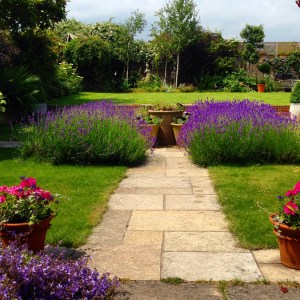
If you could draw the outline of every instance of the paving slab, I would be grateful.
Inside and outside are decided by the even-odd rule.
[[[191,177],[204,176],[204,172],[200,169],[196,168],[178,168],[174,169],[168,168],[166,170],[166,177]]]
[[[122,188],[150,188],[148,187],[155,188],[190,188],[190,182],[188,178],[166,178],[141,177],[137,178],[127,178],[123,179],[119,186]]]
[[[162,245],[163,237],[163,232],[161,231],[127,231],[123,242],[124,244],[139,245],[157,245],[161,246]]]
[[[185,155],[186,154],[182,151],[178,150],[178,148],[156,148],[154,152],[154,158],[155,156],[162,157],[184,157]]]
[[[162,210],[163,208],[163,203],[164,199],[163,195],[148,195],[128,194],[115,194],[111,196],[109,203],[109,208],[113,210]]]
[[[166,163],[166,167],[169,168],[173,169],[178,168],[189,168],[193,169],[197,168],[198,169],[202,169],[205,173],[205,169],[206,170],[206,174],[208,174],[206,169],[203,168],[199,168],[200,167],[196,165],[190,160],[185,157],[168,157],[165,159]]]
[[[203,188],[214,189],[213,183],[211,179],[208,176],[204,175],[203,176],[195,177],[191,177],[189,178],[191,183],[192,187],[197,188],[197,187],[200,188],[200,187]]]
[[[220,253],[216,254],[215,252],[165,252],[163,255],[162,278],[177,277],[190,281],[205,280],[226,280],[226,281],[238,279],[247,282],[264,279],[261,274],[251,253]]]
[[[214,189],[211,189],[203,187],[194,187],[196,188],[192,188],[193,194],[198,195],[216,195],[216,193]]]
[[[217,252],[216,256],[220,252],[249,252],[249,250],[244,249],[238,246],[236,241],[233,237],[229,232],[165,232],[164,247],[164,251],[175,252],[194,252],[198,251],[207,252]]]
[[[259,267],[262,274],[265,279],[271,282],[289,281],[293,281],[300,282],[300,271],[289,268],[281,264],[264,264],[258,263]]]
[[[92,249],[100,245],[103,246],[116,246],[122,244],[129,220],[131,214],[130,211],[117,211],[109,210],[104,214],[103,219],[100,225],[99,225],[94,228],[92,233],[88,239],[86,244],[82,248],[88,249],[90,248]]]
[[[203,211],[210,210],[220,210],[220,206],[217,201],[217,197],[214,195],[166,195],[165,198],[165,209],[168,210],[199,210]]]
[[[261,264],[269,264],[267,263],[274,264],[279,264],[280,262],[280,257],[279,250],[277,249],[269,249],[267,250],[258,250],[252,251],[254,257],[257,262],[257,263]]]
[[[92,258],[89,264],[92,268],[96,268],[100,273],[109,272],[111,275],[132,280],[160,280],[160,264],[161,248],[157,245],[140,245],[124,244],[119,246],[111,248],[104,247],[96,249],[90,253],[88,251],[87,254],[91,254]]]
[[[179,285],[172,285],[165,283],[157,281],[135,281],[123,284],[118,288],[114,299],[119,300],[220,300],[224,299],[219,290],[217,284],[183,283]]]
[[[285,266],[280,263],[280,258],[279,249],[271,249],[269,250],[260,250],[252,251],[254,257],[257,262],[260,269],[264,277],[271,282],[275,282],[288,280],[293,281],[300,281],[300,270],[296,270],[289,268]]]
[[[137,194],[147,194],[160,195],[164,195],[168,194],[171,195],[191,195],[193,194],[193,190],[190,188],[177,188],[173,187],[165,188],[163,187],[159,188],[155,188],[151,187],[147,188],[146,187],[144,188],[137,188],[136,191]]]
[[[221,212],[217,211],[133,211],[131,218],[129,223],[128,230],[139,230],[172,231],[227,231],[227,224],[224,216]]]

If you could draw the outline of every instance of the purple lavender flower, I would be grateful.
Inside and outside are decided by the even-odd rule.
[[[288,163],[300,161],[299,129],[299,123],[286,116],[278,114],[272,106],[264,103],[245,99],[241,101],[236,100],[232,101],[217,102],[213,101],[199,101],[188,110],[192,113],[187,123],[183,125],[179,139],[180,143],[188,147],[193,160],[201,165],[205,165],[223,163],[241,163],[264,162],[288,162]]]
[[[96,270],[90,269],[87,265],[87,258],[76,260],[65,258],[63,254],[59,255],[49,254],[46,252],[40,252],[34,256],[27,250],[25,246],[20,246],[13,244],[4,249],[0,248],[0,298],[4,300],[17,299],[53,300],[86,299],[111,299],[115,288],[119,285],[118,279],[110,277],[108,273],[100,275]]]

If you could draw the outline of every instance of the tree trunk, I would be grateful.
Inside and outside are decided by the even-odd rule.
[[[176,72],[176,77],[175,86],[177,89],[178,85],[178,80],[179,68],[180,58],[180,54],[178,50],[177,57]]]
[[[126,80],[128,83],[129,77],[129,58],[126,63]]]
[[[167,81],[167,69],[168,61],[166,58],[165,65],[165,69],[164,78],[165,84]]]

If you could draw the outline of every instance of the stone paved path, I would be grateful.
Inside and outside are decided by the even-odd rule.
[[[300,272],[283,267],[279,262],[278,250],[263,250],[252,252],[239,247],[233,237],[229,232],[227,223],[218,203],[216,194],[206,169],[193,165],[180,149],[175,148],[158,148],[145,165],[129,169],[125,178],[111,197],[109,203],[109,210],[104,216],[102,223],[95,228],[86,245],[80,249],[92,256],[92,266],[97,268],[101,272],[108,272],[119,277],[134,280],[157,280],[170,277],[179,277],[189,281],[206,280],[231,280],[238,279],[248,282],[265,279],[272,281],[276,281],[288,279],[300,281]]]

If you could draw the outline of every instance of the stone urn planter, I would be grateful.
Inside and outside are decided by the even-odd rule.
[[[157,136],[157,145],[160,146],[176,145],[176,142],[175,137],[171,123],[172,123],[174,118],[180,117],[184,111],[185,110],[171,111],[173,110],[168,111],[158,110],[147,110],[151,117],[152,116],[161,118],[162,120],[159,126],[159,128]]]
[[[182,128],[183,124],[171,123],[171,124],[175,138],[177,146],[179,144],[178,141],[179,136],[181,129]]]
[[[300,119],[300,103],[291,103],[290,106],[290,114],[292,118],[297,117],[297,121],[298,120]]]

